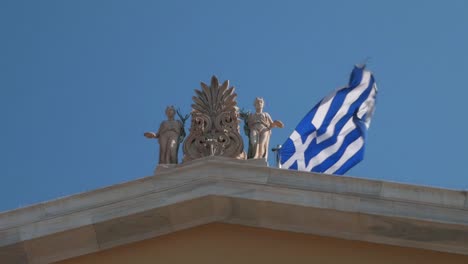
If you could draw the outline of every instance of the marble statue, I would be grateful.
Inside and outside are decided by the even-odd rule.
[[[245,153],[243,150],[243,142],[239,132],[239,116],[236,99],[237,95],[234,91],[234,87],[229,87],[229,80],[220,85],[217,78],[213,75],[210,86],[202,82],[201,84],[202,90],[195,90],[196,96],[192,96],[193,102],[192,107],[190,132],[184,143],[183,149],[184,151],[184,162],[208,156],[221,156],[241,159],[245,159]]]
[[[282,122],[278,120],[273,121],[269,114],[263,111],[264,105],[264,98],[257,97],[254,102],[255,109],[256,109],[255,113],[243,113],[246,125],[244,129],[249,139],[249,143],[248,158],[259,159],[263,159],[267,160],[268,156],[268,150],[270,137],[271,133],[271,129],[276,127],[283,128],[284,126]]]
[[[144,136],[151,139],[151,138],[158,139],[160,147],[159,150],[159,164],[178,164],[178,151],[179,145],[183,140],[185,136],[184,126],[184,122],[187,117],[183,119],[177,110],[177,114],[180,116],[183,121],[179,120],[175,120],[176,111],[174,106],[168,106],[165,112],[168,119],[161,123],[159,128],[156,133],[152,132],[148,132],[144,133]]]

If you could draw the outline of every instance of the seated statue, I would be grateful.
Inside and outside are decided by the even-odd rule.
[[[168,119],[162,122],[157,132],[156,133],[148,132],[144,133],[144,137],[158,139],[160,147],[159,152],[159,164],[178,164],[178,151],[179,145],[182,141],[185,136],[184,126],[182,121],[174,119],[176,112],[174,106],[168,106],[165,112]]]
[[[249,137],[249,145],[248,158],[261,159],[267,160],[268,156],[268,149],[271,132],[271,129],[276,127],[283,128],[284,126],[282,122],[278,120],[273,121],[269,114],[265,112],[263,112],[264,102],[263,98],[256,97],[254,104],[256,111],[255,113],[249,113],[246,119],[246,131]]]

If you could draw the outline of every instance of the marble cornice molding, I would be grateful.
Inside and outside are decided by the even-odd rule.
[[[263,166],[260,162],[230,159],[221,157],[208,157],[157,171],[156,175],[10,211],[0,213],[0,263],[47,263],[94,252],[213,222],[219,222],[319,235],[338,238],[417,248],[468,255],[468,200],[466,191],[460,191],[357,178],[285,170]]]

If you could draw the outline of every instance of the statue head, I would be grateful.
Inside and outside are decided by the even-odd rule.
[[[264,104],[264,99],[261,97],[256,97],[254,101],[254,106],[257,111],[261,112],[263,110]]]
[[[172,106],[167,106],[165,111],[166,115],[169,119],[173,119],[176,113],[175,107],[171,105]]]

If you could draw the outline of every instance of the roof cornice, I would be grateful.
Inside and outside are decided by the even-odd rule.
[[[213,157],[208,157],[161,171],[156,175],[7,212],[0,213],[0,261],[18,259],[28,263],[47,263],[94,252],[113,247],[212,222],[222,222],[371,242],[463,254],[468,254],[468,201],[467,192],[365,179],[277,169],[259,165],[255,162]]]

